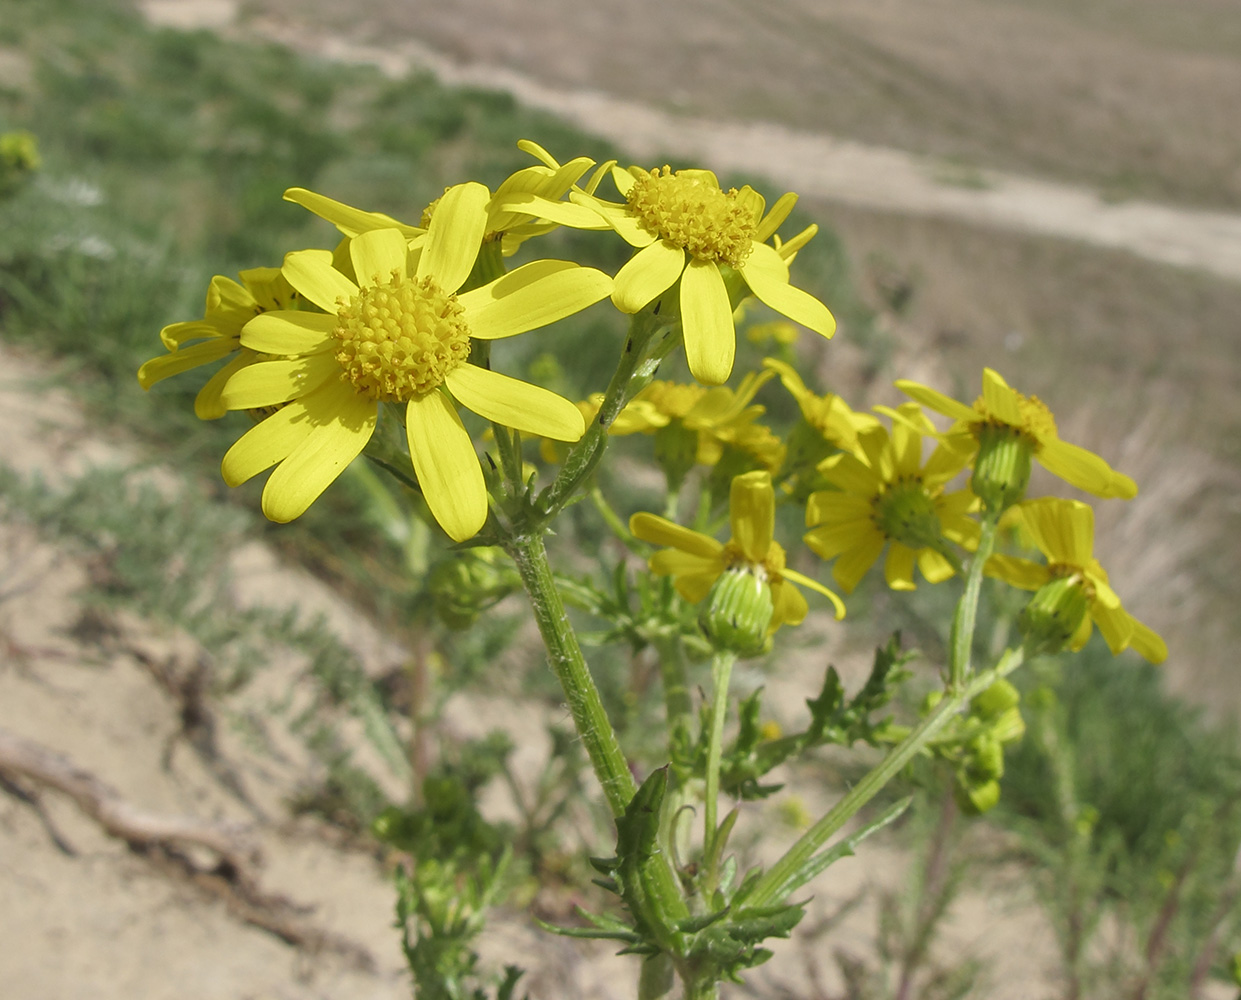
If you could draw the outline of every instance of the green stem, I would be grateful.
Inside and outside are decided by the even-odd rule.
[[[548,651],[549,659],[565,694],[571,714],[614,817],[621,816],[636,790],[636,786],[568,618],[548,562],[541,533],[536,531],[508,537],[505,542],[528,594],[537,625]]]
[[[633,316],[620,360],[605,393],[599,412],[580,441],[570,452],[556,479],[539,497],[538,508],[544,521],[552,517],[571,500],[581,483],[587,479],[597,466],[607,446],[608,430],[625,405],[652,380],[661,362],[679,341],[664,318],[650,312],[644,311]]]
[[[728,651],[716,651],[712,661],[713,700],[710,718],[704,810],[704,857],[709,859],[709,866],[718,856],[715,845],[718,828],[717,820],[723,725],[727,710],[729,688],[732,669],[736,660],[735,653]],[[715,890],[715,871],[707,870],[705,884],[708,895]]]
[[[688,729],[692,713],[692,703],[689,690],[687,671],[680,637],[675,635],[658,636],[654,643],[659,660],[666,715],[666,727],[670,741],[679,728]]]
[[[603,494],[597,484],[590,487],[589,496],[596,509],[614,535],[629,548],[633,549],[638,543],[636,538],[630,532],[627,526]]]
[[[798,871],[863,807],[967,704],[970,699],[1017,668],[1023,660],[1023,651],[1019,649],[1006,651],[997,666],[976,676],[962,689],[955,692],[949,691],[928,715],[866,775],[829,812],[804,834],[759,880],[745,901],[747,906],[763,906],[778,902],[791,890],[786,886],[800,887],[795,881]]]
[[[956,607],[951,629],[948,691],[959,692],[970,677],[973,641],[984,566],[995,545],[998,521],[998,516],[988,513],[983,519],[978,547],[971,559],[964,591]]]

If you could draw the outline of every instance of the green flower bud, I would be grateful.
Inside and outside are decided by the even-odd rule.
[[[973,698],[970,705],[971,714],[983,720],[996,719],[1020,703],[1020,694],[1008,680],[1001,679],[996,681],[985,690]]]
[[[771,589],[763,569],[742,564],[733,567],[718,577],[708,596],[705,608],[700,617],[702,627],[716,648],[731,651],[742,657],[759,655],[770,646],[769,629],[774,609]]]
[[[1080,579],[1074,575],[1053,579],[1038,590],[1017,619],[1028,655],[1053,654],[1062,650],[1080,626],[1089,610],[1088,597]]]
[[[1018,502],[1024,497],[1030,477],[1033,442],[1019,430],[1007,425],[983,424],[979,431],[979,447],[971,483],[973,491],[990,511],[1000,512]]]
[[[686,427],[681,420],[673,420],[665,426],[658,429],[654,436],[654,448],[656,461],[664,472],[670,489],[678,490],[688,473],[696,463],[698,450],[699,436],[697,431]]]
[[[967,785],[958,781],[954,789],[954,796],[958,806],[966,816],[977,816],[988,812],[998,804],[1000,797],[1000,784],[993,779],[976,785]]]
[[[480,547],[453,554],[450,558],[435,565],[430,573],[428,585],[437,614],[450,629],[463,630],[473,624],[481,614],[515,589],[517,582],[514,572],[497,561],[498,549]]]

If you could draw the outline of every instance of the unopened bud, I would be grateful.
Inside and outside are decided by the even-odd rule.
[[[701,616],[702,627],[716,648],[733,652],[740,656],[752,656],[761,654],[769,645],[769,628],[774,609],[770,585],[762,568],[739,564],[720,575],[712,588]]]
[[[1080,579],[1074,575],[1053,579],[1038,590],[1018,617],[1018,624],[1023,637],[1028,655],[1055,654],[1064,648],[1080,626],[1089,610],[1088,598]]]
[[[971,484],[973,491],[989,511],[1000,512],[1020,501],[1024,496],[1029,482],[1033,447],[1031,441],[1017,429],[1007,425],[984,425],[979,432],[980,444]]]

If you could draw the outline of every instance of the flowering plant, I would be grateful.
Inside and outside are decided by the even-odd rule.
[[[261,498],[264,514],[281,523],[300,517],[359,455],[395,481],[415,513],[451,541],[426,583],[451,627],[467,626],[488,604],[521,587],[616,829],[614,854],[594,863],[620,907],[558,932],[614,940],[642,960],[639,996],[704,998],[770,956],[765,940],[790,935],[804,913],[804,886],[908,806],[905,799],[846,835],[842,831],[918,756],[952,762],[959,797],[976,813],[996,804],[1005,748],[1023,733],[1017,690],[1006,680],[1029,657],[1082,646],[1096,624],[1114,653],[1129,646],[1154,662],[1167,656],[1162,639],[1126,612],[1094,555],[1091,508],[1075,500],[1025,500],[1032,460],[1100,498],[1132,498],[1137,485],[1096,456],[1059,438],[1050,410],[986,370],[981,398],[970,406],[916,383],[896,383],[913,401],[869,414],[811,389],[791,349],[727,387],[737,359],[735,313],[751,298],[827,339],[836,329],[827,306],[792,282],[790,267],[816,227],[780,239],[796,196],[767,203],[753,188],[725,191],[709,170],[623,169],[580,156],[563,164],[527,141],[534,162],[491,190],[473,180],[452,185],[411,224],[298,188],[285,196],[335,225],[343,237],[334,248],[294,248],[279,265],[212,279],[204,317],[164,328],[164,352],[141,367],[142,385],[221,362],[200,393],[195,411],[206,420],[244,411],[251,424],[223,457],[223,478],[234,486],[272,469]],[[737,703],[737,734],[726,746],[735,662],[768,655],[812,614],[845,618],[846,602],[815,577],[827,561],[838,589],[851,595],[885,551],[883,581],[896,592],[926,584],[959,587],[940,685],[911,726],[881,716],[910,675],[898,642],[879,650],[869,682],[850,700],[830,669],[803,732],[763,735],[757,692]],[[769,866],[740,873],[729,845],[741,802],[771,793],[761,781],[776,766],[819,745],[863,743],[883,751],[880,760]],[[401,882],[401,912],[412,969],[421,987],[447,973],[418,950],[426,937],[476,934],[508,857],[493,841],[468,878],[425,845],[450,839],[410,820],[387,815],[375,832],[415,855]],[[608,302],[628,321],[611,378],[580,401],[500,370],[490,347]],[[566,599],[610,623],[605,637],[655,652],[668,742],[657,750],[623,746],[565,607]],[[553,572],[545,542],[568,505],[589,496],[617,552],[608,583],[574,581]],[[647,436],[668,485],[659,511],[616,512],[597,476],[613,438]],[[990,662],[974,664],[976,623],[984,575],[1036,593],[1019,619],[1022,639]],[[635,252],[617,274],[536,254],[541,239],[561,226],[623,239]],[[802,418],[785,436],[768,427],[760,395],[784,389]],[[995,552],[1002,525],[1024,533],[1046,562]],[[683,346],[691,382],[656,381],[658,367]],[[691,666],[710,660],[710,687],[695,711]],[[806,549],[784,534],[781,509],[798,511]],[[683,496],[697,488],[696,514],[683,517]],[[922,407],[955,421],[941,431]],[[497,996],[512,996],[512,971],[497,986]],[[609,178],[620,200],[599,193]],[[701,833],[688,829],[701,808]]]

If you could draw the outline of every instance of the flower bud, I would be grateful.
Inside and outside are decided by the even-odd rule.
[[[436,612],[447,627],[453,630],[462,630],[471,626],[482,613],[511,592],[517,584],[514,574],[498,562],[497,555],[499,549],[480,547],[453,554],[450,558],[435,565],[430,574],[429,587]]]
[[[670,489],[678,491],[688,472],[693,468],[697,459],[699,440],[698,432],[685,426],[681,420],[674,420],[659,429],[654,434],[654,449],[656,461],[664,472]]]
[[[763,567],[740,564],[719,575],[712,587],[700,619],[703,629],[717,649],[731,651],[742,657],[759,655],[770,645],[769,628],[774,609],[771,590]]]
[[[1029,438],[1020,431],[1008,425],[983,424],[979,432],[979,447],[971,483],[972,489],[989,511],[998,512],[1004,510],[1023,499],[1029,482],[1033,445]]]
[[[1018,623],[1028,655],[1054,654],[1062,650],[1077,630],[1088,612],[1088,598],[1079,576],[1065,576],[1053,579],[1038,590],[1018,617]]]

